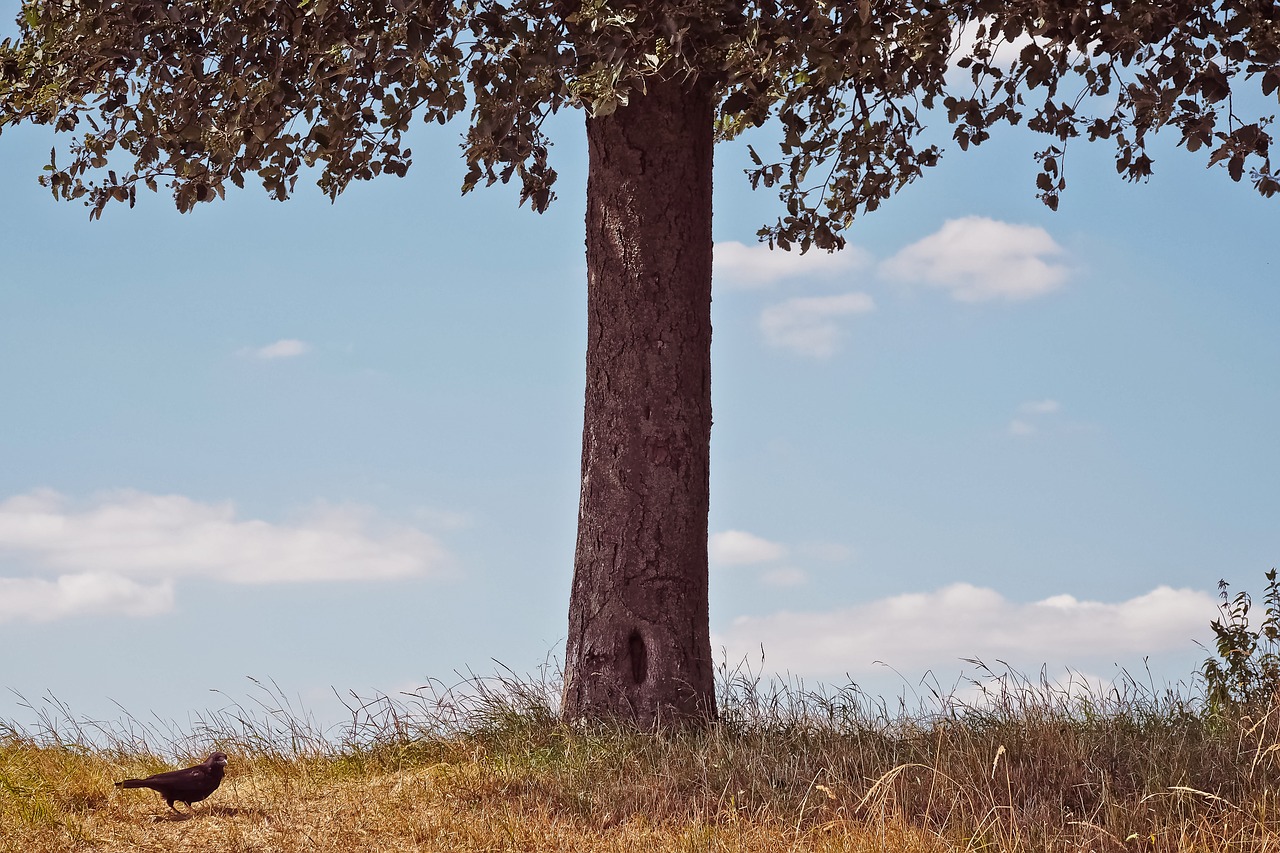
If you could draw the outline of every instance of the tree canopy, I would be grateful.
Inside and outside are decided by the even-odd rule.
[[[112,201],[135,202],[138,185],[168,187],[183,212],[255,177],[273,198],[288,198],[303,167],[318,166],[320,188],[335,197],[352,181],[405,172],[414,158],[404,139],[414,119],[444,123],[466,112],[464,193],[483,183],[519,181],[520,200],[541,211],[554,200],[555,175],[543,122],[565,106],[605,117],[656,78],[703,80],[717,93],[719,139],[777,120],[780,149],[757,153],[747,179],[778,191],[784,212],[759,235],[780,247],[838,249],[845,228],[939,160],[941,135],[926,135],[928,122],[947,123],[960,149],[982,143],[996,124],[1023,124],[1048,138],[1038,157],[1037,195],[1053,208],[1066,184],[1065,153],[1076,137],[1113,142],[1117,172],[1130,181],[1152,173],[1151,133],[1172,126],[1181,144],[1271,197],[1280,187],[1270,156],[1273,116],[1239,114],[1242,89],[1280,100],[1280,23],[1272,0],[1113,0],[791,0],[639,2],[635,0],[468,0],[26,0],[19,19],[20,38],[0,43],[0,127],[25,120],[77,134],[60,163],[55,151],[43,180],[59,198],[83,198],[95,217]]]

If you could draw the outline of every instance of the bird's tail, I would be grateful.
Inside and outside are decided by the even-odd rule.
[[[138,788],[147,787],[145,781],[140,779],[129,779],[114,783],[116,787],[125,788]]]

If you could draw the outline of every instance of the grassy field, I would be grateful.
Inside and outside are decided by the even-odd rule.
[[[340,731],[321,733],[268,689],[260,703],[210,715],[185,733],[128,720],[109,724],[85,722],[62,708],[31,726],[0,725],[0,850],[27,853],[51,851],[788,851],[1280,851],[1280,818],[1276,793],[1280,711],[1269,705],[1228,715],[1208,712],[1204,704],[1127,683],[1102,696],[1005,675],[987,681],[982,696],[933,696],[922,708],[888,707],[852,690],[823,694],[765,686],[746,678],[730,678],[721,686],[722,720],[706,731],[642,735],[625,729],[568,727],[555,719],[555,684],[481,679],[439,694],[351,701],[351,723]],[[199,761],[215,747],[231,755],[226,781],[189,819],[178,819],[153,791],[114,789],[113,781]]]

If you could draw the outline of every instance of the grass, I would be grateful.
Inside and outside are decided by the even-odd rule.
[[[557,721],[554,680],[472,679],[455,689],[348,702],[352,719],[338,731],[324,732],[267,685],[255,701],[197,719],[190,732],[129,719],[108,724],[80,720],[55,703],[31,726],[0,723],[0,851],[444,851],[993,851],[1278,851],[1280,842],[1276,780],[1280,711],[1269,705],[1229,718],[1207,712],[1205,704],[1126,681],[1104,695],[993,672],[974,699],[936,693],[920,708],[890,707],[855,690],[813,692],[728,673],[721,686],[722,719],[708,729],[643,735],[621,727],[572,727]],[[189,820],[176,820],[154,792],[115,790],[112,781],[198,761],[216,747],[232,756],[227,779]]]

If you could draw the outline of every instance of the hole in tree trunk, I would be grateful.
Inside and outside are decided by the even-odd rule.
[[[633,679],[635,684],[642,684],[647,676],[647,651],[643,638],[638,630],[633,630],[628,639],[628,652],[631,664]]]

